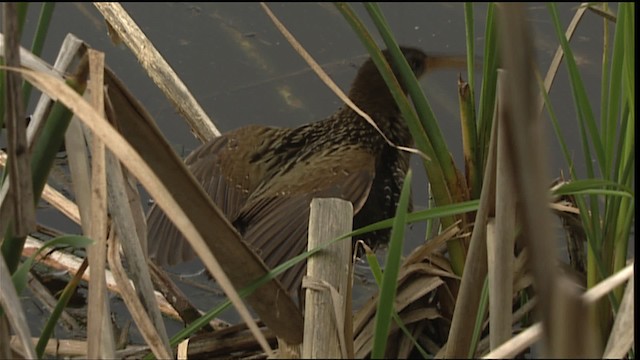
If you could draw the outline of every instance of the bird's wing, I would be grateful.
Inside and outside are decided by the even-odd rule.
[[[185,164],[206,192],[231,222],[236,217],[239,211],[245,204],[250,195],[262,180],[267,169],[262,163],[251,163],[254,155],[262,153],[265,147],[270,147],[270,141],[279,138],[280,133],[288,130],[279,128],[258,126],[249,126],[232,131],[203,144],[191,153],[185,160]],[[147,218],[149,255],[158,265],[172,265],[195,258],[196,254],[182,235],[159,207],[152,205]]]
[[[332,153],[312,158],[312,166],[306,166],[302,160],[289,170],[278,175],[256,190],[242,210],[234,223],[243,235],[244,240],[256,251],[271,269],[304,251],[307,246],[308,220],[310,211],[310,202],[315,197],[323,198],[332,197],[342,198],[353,203],[355,213],[359,211],[368,196],[374,176],[375,164],[374,156],[362,149],[350,148],[341,148]],[[286,289],[292,294],[299,288],[306,265],[303,261],[282,274],[279,279]]]

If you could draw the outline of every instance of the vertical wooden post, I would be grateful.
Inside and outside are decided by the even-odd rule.
[[[333,244],[308,259],[307,276],[303,282],[306,289],[305,300],[304,333],[302,358],[343,358],[347,356],[345,342],[352,339],[345,339],[344,332],[344,321],[352,321],[345,318],[345,311],[350,259],[352,246],[350,237]],[[312,249],[352,230],[353,208],[351,203],[342,199],[330,198],[328,199],[313,199],[311,203],[308,249]]]

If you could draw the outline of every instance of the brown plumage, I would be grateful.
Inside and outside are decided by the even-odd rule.
[[[233,130],[200,146],[186,158],[185,163],[212,199],[243,236],[244,240],[272,268],[306,250],[309,205],[313,197],[338,197],[351,201],[354,207],[354,228],[358,228],[393,216],[404,177],[409,166],[409,154],[391,147],[375,129],[351,109],[345,105],[328,118],[292,129],[252,125]],[[360,68],[349,93],[351,100],[372,117],[384,134],[396,145],[412,146],[412,139],[398,108],[373,62],[369,59]],[[149,254],[160,265],[171,265],[194,258],[195,253],[159,207],[153,206],[148,214]],[[278,280],[293,294],[299,288],[305,267],[303,262],[282,274]],[[427,56],[420,50],[403,47],[402,50],[417,78],[425,73]],[[389,230],[381,230],[358,237],[373,247],[388,242]]]

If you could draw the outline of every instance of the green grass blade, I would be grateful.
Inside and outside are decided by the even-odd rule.
[[[45,2],[42,6],[39,17],[35,35],[32,44],[31,48],[31,52],[39,57],[42,52],[51,21],[55,7],[55,2]]]
[[[536,72],[536,77],[540,91],[543,97],[543,100],[551,121],[557,140],[561,147],[563,155],[569,169],[572,180],[577,178],[574,165],[572,156],[562,131],[559,121],[557,117],[549,96],[548,92],[546,91],[544,83],[538,72]]]
[[[498,54],[497,21],[495,14],[495,3],[490,3],[487,9],[487,13],[485,35],[485,44],[484,51],[481,89],[478,103],[477,118],[477,148],[479,165],[478,167],[483,174],[487,159],[495,104],[497,80]]]
[[[47,241],[33,254],[24,261],[12,275],[12,279],[15,287],[18,294],[20,294],[27,284],[27,275],[34,262],[36,257],[43,251],[57,245],[64,245],[71,246],[75,248],[84,248],[93,243],[93,240],[83,236],[77,235],[65,235]]]
[[[467,67],[468,81],[469,85],[472,90],[472,94],[474,93],[473,89],[475,89],[474,83],[475,83],[474,75],[475,67],[475,57],[474,44],[475,38],[474,31],[473,2],[465,2],[464,5],[465,30],[465,34],[467,54]]]
[[[26,21],[26,17],[28,12],[29,3],[27,2],[19,2],[18,5],[18,16],[19,30],[21,34],[23,33],[24,25]]]
[[[635,5],[631,3],[621,3],[618,8],[612,45],[610,47],[608,23],[604,22],[604,37],[602,75],[600,103],[601,108],[600,123],[596,124],[592,109],[566,37],[562,33],[555,4],[548,5],[554,27],[565,55],[582,144],[584,160],[588,180],[578,181],[572,165],[570,168],[573,182],[562,190],[574,194],[589,244],[588,253],[587,287],[590,288],[625,265],[629,238],[633,224],[635,199],[633,177],[635,170],[635,77]],[[603,342],[611,319],[611,314],[618,306],[622,291],[621,287],[608,296],[609,302],[600,301],[594,309],[597,314],[594,318],[603,335]],[[593,165],[592,153],[596,161]]]
[[[39,56],[41,55],[44,45],[55,6],[55,2],[46,2],[42,5],[35,34],[31,47],[31,51],[34,55]],[[32,88],[32,84],[25,82],[23,89],[23,97],[25,104],[28,104]]]
[[[624,33],[624,49],[626,50],[624,54],[624,71],[625,75],[623,78],[624,87],[627,95],[626,102],[628,105],[631,119],[635,119],[635,47],[635,3],[623,3],[619,5],[625,17],[625,25],[623,29]]]
[[[624,49],[622,45],[624,39],[623,32],[619,28],[623,19],[616,24],[613,42],[612,54],[609,57],[608,48],[604,49],[602,89],[603,94],[601,103],[604,115],[601,121],[603,140],[608,158],[607,161],[607,166],[604,174],[611,174],[612,170],[613,162],[610,157],[613,156],[616,143],[615,139],[617,134],[618,124],[622,86],[622,64],[624,59],[623,55]],[[610,57],[611,61],[607,61]]]
[[[54,308],[46,322],[40,334],[38,342],[35,349],[39,357],[42,358],[47,344],[54,332],[55,327],[62,313],[67,306],[77,287],[81,279],[81,275],[86,267],[82,267],[65,287],[60,296]],[[81,247],[85,248],[93,243],[93,240],[83,236],[77,235],[64,235],[45,242],[41,248],[24,262],[13,275],[12,278],[19,294],[26,285],[27,279],[27,274],[33,263],[36,256],[45,249],[58,245],[65,245],[77,248]]]
[[[456,215],[476,211],[478,208],[479,200],[472,200],[470,201],[437,207],[413,212],[407,215],[407,223],[412,223],[419,222]],[[394,218],[390,218],[363,227],[345,235],[345,237],[350,236],[357,236],[372,231],[392,227]]]
[[[608,120],[613,124],[619,124],[620,128],[617,150],[614,155],[616,164],[611,179],[629,187],[634,187],[635,161],[635,3],[620,3],[615,36],[622,34],[620,42],[614,45],[614,54],[618,54],[622,59],[621,71],[622,75],[619,81],[621,91],[620,100],[623,104],[620,119],[614,117]],[[633,224],[632,220],[635,216],[634,198],[630,199],[624,198],[611,199],[612,204],[610,208],[611,217],[609,221],[613,224],[612,259],[611,273],[617,272],[626,265],[628,245]],[[613,309],[617,310],[623,291],[623,287],[618,287],[613,294]]]
[[[572,156],[564,137],[556,115],[543,82],[538,73],[536,73],[536,76],[541,94],[543,95],[543,99],[549,115],[557,138],[562,150],[563,155],[568,165],[572,181],[577,181],[578,179],[574,166]],[[593,221],[590,216],[583,216],[581,217],[588,239],[592,239],[594,236],[594,232],[592,223]],[[587,205],[583,197],[575,197],[576,204],[581,214],[588,214],[589,212]],[[592,253],[597,250],[594,241],[589,241],[589,252]],[[595,266],[601,273],[604,268],[600,260],[596,259],[596,264]],[[560,193],[553,193],[559,195],[559,194]]]
[[[587,174],[587,178],[595,178],[595,174],[591,154],[591,146],[593,146],[600,174],[604,175],[606,160],[603,146],[591,107],[571,49],[562,29],[555,4],[548,5],[554,27],[565,56],[565,62],[569,74],[574,104],[578,118],[578,122]],[[588,272],[587,281],[589,287],[594,286],[606,273],[599,255],[603,246],[603,232],[600,213],[600,209],[596,196],[589,196],[588,211],[581,206],[581,214],[590,214],[591,220],[585,221],[586,216],[582,217],[585,224],[585,231],[589,242],[588,255]]]
[[[55,327],[64,310],[67,306],[72,297],[75,292],[77,287],[81,280],[82,275],[86,269],[87,262],[85,261],[76,273],[67,284],[63,290],[54,308],[41,331],[35,350],[39,358],[43,358],[44,353],[49,340],[54,334]]]
[[[401,262],[402,248],[406,223],[407,212],[410,196],[410,189],[412,173],[410,169],[407,173],[402,189],[394,223],[391,232],[391,236],[382,281],[375,318],[373,345],[371,358],[382,358],[384,357],[390,325],[391,315],[394,309],[395,297],[399,270]]]
[[[564,33],[561,27],[559,18],[555,4],[551,3],[547,5],[551,13],[552,21],[565,56],[565,61],[568,70],[574,103],[579,118],[579,122],[589,131],[589,139],[591,140],[601,173],[605,173],[602,167],[606,162],[604,150],[599,131],[590,102],[587,96],[583,81],[579,73],[577,64],[575,58]],[[591,159],[587,157],[586,162],[591,164]],[[593,177],[591,173],[589,177]]]
[[[383,274],[376,256],[368,247],[365,248],[367,263],[368,263],[377,285],[380,287],[382,283]],[[423,349],[410,331],[406,327],[404,323],[394,308],[392,314],[394,320],[398,326],[403,332],[412,342],[414,346],[421,354],[424,358],[428,358],[429,354]]]
[[[624,196],[632,198],[635,196],[632,188],[624,184],[614,181],[602,179],[584,179],[582,180],[578,179],[567,183],[563,184],[552,191],[552,195],[575,195],[585,191],[596,191],[609,188],[616,189],[620,194],[615,196]]]
[[[574,195],[605,195],[609,196],[622,197],[632,199],[635,197],[627,191],[622,191],[602,189],[587,189],[585,190],[575,191],[571,193]]]
[[[60,103],[55,103],[40,136],[35,145],[32,153],[31,164],[31,169],[33,180],[33,184],[34,202],[37,204],[40,198],[57,153],[64,140],[64,135],[72,116],[72,112]],[[23,238],[15,238],[12,233],[11,226],[8,229],[1,247],[2,254],[5,258],[8,268],[12,273],[16,270],[22,251],[25,239]],[[82,77],[83,71],[87,69],[85,65],[80,65],[82,69],[79,78],[71,79],[66,82],[80,93],[84,92],[86,85],[86,78]]]
[[[485,278],[479,303],[478,304],[478,309],[474,325],[474,329],[468,355],[469,360],[473,358],[477,349],[477,346],[482,334],[482,327],[489,303],[489,289],[488,276]],[[510,309],[506,309],[505,311],[510,311]]]

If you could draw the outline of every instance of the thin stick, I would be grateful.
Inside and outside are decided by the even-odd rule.
[[[150,77],[188,122],[195,136],[202,141],[206,141],[220,135],[219,131],[171,67],[119,3],[95,2],[95,6],[101,13],[109,25],[111,30],[116,31],[120,39],[130,48]]]

